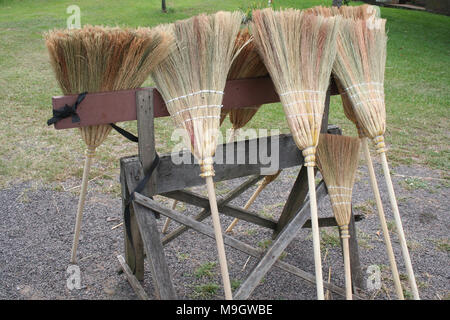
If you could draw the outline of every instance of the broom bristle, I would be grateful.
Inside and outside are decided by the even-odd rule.
[[[347,108],[347,115],[351,120],[355,118],[360,130],[360,135],[364,135],[374,139],[381,139],[385,131],[386,120],[384,94],[384,76],[386,57],[386,50],[387,38],[385,32],[385,20],[376,18],[371,20],[364,20],[344,19],[338,38],[336,62],[333,67],[333,71],[341,85],[350,102],[345,107]],[[378,145],[384,147],[384,142]],[[348,110],[351,105],[351,111]]]
[[[147,28],[125,29],[87,25],[80,29],[60,30],[49,31],[45,35],[46,44],[50,55],[50,60],[59,84],[64,94],[75,94],[83,92],[95,92],[116,90],[137,88],[146,80],[150,72],[167,54],[173,42],[171,35],[160,30]]]
[[[167,54],[173,44],[173,38],[170,34],[149,28],[125,29],[86,25],[82,29],[56,30],[45,33],[45,38],[50,57],[50,61],[59,84],[64,94],[75,94],[87,91],[91,93],[96,92],[136,88],[142,85],[151,71]],[[107,136],[111,129],[110,125],[98,125],[81,128],[82,137],[88,146],[97,147]]]
[[[321,15],[327,17],[331,16],[340,15],[346,18],[357,20],[366,20],[376,21],[375,17],[379,16],[379,12],[375,6],[366,4],[359,6],[342,6],[338,9],[337,7],[331,7],[331,8],[319,6],[307,9],[307,11],[317,15]],[[352,103],[347,92],[344,89],[338,78],[335,75],[334,77],[337,87],[342,99],[344,112],[347,118],[355,124],[357,128],[359,136],[363,138],[364,133],[357,121],[356,115],[354,113]]]
[[[305,159],[305,165],[314,165],[315,148],[318,142],[326,93],[336,51],[335,40],[340,18],[336,17],[326,18],[291,9],[275,12],[271,9],[255,10],[253,14],[252,30],[254,34],[255,42],[269,72],[282,102],[290,130],[297,145],[303,152]]]
[[[359,138],[338,135],[326,134],[321,134],[319,143],[317,148],[318,166],[325,182],[331,200],[333,213],[339,226],[344,226],[348,225],[351,217],[351,199],[355,176],[358,165],[360,142]]]
[[[200,161],[202,169],[202,176],[214,175],[212,160],[216,147],[216,136],[219,125],[223,94],[227,75],[234,57],[240,51],[235,49],[236,36],[239,30],[243,14],[239,12],[218,12],[212,15],[201,15],[163,27],[172,30],[176,39],[176,49],[172,51],[164,61],[155,68],[152,75],[157,87],[166,103],[167,108],[177,126],[185,129],[186,134],[185,140],[191,151]]]
[[[242,49],[234,60],[228,75],[228,80],[232,80],[250,78],[254,78],[264,76],[268,74],[268,72],[261,58],[258,53],[252,38],[249,32],[248,28],[244,28],[239,33],[237,37],[235,47]],[[260,106],[251,106],[249,107],[233,109],[230,112],[230,121],[232,124],[234,131],[242,128],[251,120],[258,110]]]
[[[371,17],[375,17],[379,15],[377,8],[374,6],[366,4],[359,6],[341,6],[339,9],[335,6],[330,7],[318,6],[313,7],[305,10],[305,12],[313,14],[327,17],[339,15],[345,18],[362,19],[368,19]]]

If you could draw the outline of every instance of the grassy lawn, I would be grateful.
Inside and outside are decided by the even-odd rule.
[[[67,16],[65,9],[75,1],[55,1],[33,0],[16,1],[0,0],[0,118],[2,122],[0,136],[0,188],[16,180],[37,179],[47,183],[64,181],[71,177],[81,177],[84,145],[76,129],[57,131],[45,124],[51,114],[51,97],[61,93],[50,67],[42,33],[53,28],[65,28]],[[400,164],[419,164],[442,170],[444,177],[448,178],[450,152],[448,146],[449,133],[450,67],[450,17],[415,11],[381,8],[381,15],[389,20],[387,24],[389,39],[386,75],[387,129],[386,138],[390,146],[389,156],[392,162]],[[168,1],[169,14],[160,13],[160,1],[138,0],[82,0],[75,3],[81,8],[81,23],[126,26],[151,26],[184,18],[203,12],[213,12],[219,10],[245,9],[251,1],[228,0],[224,1],[188,0]],[[110,183],[118,174],[119,157],[137,153],[137,147],[113,132],[100,149],[91,176],[100,178],[103,191],[118,192],[117,183]],[[288,131],[284,115],[280,104],[265,105],[248,126],[255,128],[279,128],[283,131]],[[351,124],[344,116],[339,97],[332,97],[330,122],[343,127],[345,134],[357,134]],[[169,141],[172,130],[171,121],[167,118],[156,120],[159,152],[168,151],[172,145]],[[303,8],[331,3],[331,1],[310,0],[306,1],[275,1],[276,5]],[[128,123],[123,126],[135,132],[135,123]],[[231,127],[227,119],[223,129]]]

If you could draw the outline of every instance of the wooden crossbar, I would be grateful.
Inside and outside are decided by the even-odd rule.
[[[55,125],[55,129],[66,129],[91,125],[95,125],[137,120],[136,103],[136,94],[140,91],[151,91],[153,102],[153,118],[166,117],[170,115],[160,94],[156,88],[150,87],[136,89],[94,93],[88,93],[83,101],[78,107],[77,112],[80,117],[80,122],[73,124],[70,117],[59,121]],[[270,77],[265,77],[248,79],[232,80],[227,81],[223,101],[223,109],[241,108],[279,102],[280,100]],[[67,95],[65,96],[56,96],[52,98],[52,105],[53,109],[58,109],[66,105],[74,105],[78,95]],[[334,95],[339,94],[333,81],[331,81],[330,94]]]

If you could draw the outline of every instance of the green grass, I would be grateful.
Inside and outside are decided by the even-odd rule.
[[[198,285],[194,287],[194,297],[196,298],[205,299],[213,297],[221,287],[218,284],[214,283],[208,283],[204,284]]]
[[[429,184],[421,179],[412,177],[413,178],[407,178],[401,182],[405,189],[411,191],[419,189],[429,189]]]
[[[194,274],[197,278],[201,278],[205,277],[210,278],[214,276],[214,274],[213,270],[216,266],[217,264],[214,262],[207,262],[203,264],[195,270]]]
[[[242,283],[242,281],[240,280],[232,279],[231,281],[231,285],[232,291],[234,291],[239,288]]]
[[[443,238],[445,239],[439,239],[433,240],[434,243],[439,250],[443,252],[449,253],[450,251],[450,240],[447,238]]]
[[[339,247],[340,245],[340,237],[337,228],[331,228],[329,229],[324,229],[320,230],[321,242],[321,247],[322,245],[324,250],[326,246],[332,247]]]
[[[84,145],[77,130],[55,130],[45,124],[51,113],[51,97],[61,94],[49,64],[42,33],[52,28],[65,28],[67,19],[66,8],[75,3],[81,8],[81,23],[126,26],[151,26],[189,17],[202,12],[210,13],[219,10],[246,9],[251,2],[242,0],[214,1],[201,0],[168,1],[169,13],[165,14],[160,11],[160,2],[144,0],[101,0],[59,1],[29,0],[17,1],[0,0],[0,118],[2,122],[0,153],[0,188],[13,181],[38,180],[48,183],[65,181],[73,176],[79,178],[83,162]],[[386,78],[387,126],[386,138],[390,148],[388,156],[392,164],[420,164],[445,171],[449,169],[448,126],[449,121],[448,110],[450,76],[448,72],[450,64],[450,45],[448,39],[450,28],[450,17],[416,11],[382,8],[381,15],[388,20],[387,27],[389,36]],[[95,163],[92,168],[91,178],[100,177],[92,187],[119,195],[120,189],[115,182],[118,174],[119,157],[136,154],[138,148],[113,132],[98,151]],[[288,131],[283,111],[279,103],[264,106],[248,125],[253,128],[280,128],[283,133]],[[170,119],[164,118],[155,121],[158,152],[168,151],[176,144],[169,141],[173,128]],[[339,96],[331,98],[330,122],[341,126],[346,134],[356,134],[352,124],[344,117]],[[322,4],[330,4],[331,0],[287,1],[275,1],[275,6],[304,8]],[[122,124],[127,129],[136,132],[136,122]],[[226,120],[223,130],[230,128],[230,122]]]

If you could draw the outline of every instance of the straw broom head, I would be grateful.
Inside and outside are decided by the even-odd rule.
[[[385,131],[386,119],[384,93],[384,74],[385,70],[387,37],[385,31],[385,19],[374,18],[367,20],[344,19],[338,38],[336,60],[332,70],[342,86],[350,102],[346,107],[351,119],[355,119],[361,134],[375,140],[377,152],[384,152],[384,139],[383,135]],[[350,103],[353,113],[349,111]]]
[[[326,134],[321,134],[319,143],[317,149],[318,161],[318,165],[328,189],[332,205],[332,209],[337,222],[340,227],[348,226],[351,216],[351,205],[352,189],[354,184],[355,176],[358,165],[360,142],[358,138],[338,135]]]
[[[297,145],[303,152],[306,166],[315,166],[315,151],[318,141],[327,87],[336,51],[335,40],[340,20],[339,16],[327,18],[305,13],[298,10],[291,9],[275,12],[271,9],[256,10],[253,14],[253,21],[251,25],[257,47],[271,76],[284,108],[290,130]]]
[[[338,15],[347,18],[358,20],[358,19],[365,20],[374,20],[379,14],[379,13],[375,6],[365,4],[360,6],[341,6],[340,8],[334,7],[328,7],[318,6],[305,10],[308,12],[317,15],[321,15],[327,17],[334,16]],[[355,114],[354,114],[352,105],[348,95],[337,77],[334,77],[335,82],[342,99],[344,111],[344,113],[348,119],[352,121],[356,125],[360,137],[364,137],[364,134],[357,121]]]
[[[248,28],[244,28],[239,33],[236,39],[235,48],[242,48],[242,49],[233,62],[228,75],[228,80],[262,77],[268,74],[268,72],[261,58],[258,53]],[[244,108],[232,109],[230,112],[230,121],[232,124],[234,131],[243,128],[252,118],[256,113],[260,106],[250,106]]]
[[[45,34],[45,38],[52,66],[58,82],[64,94],[77,94],[83,92],[97,92],[137,88],[145,81],[151,71],[167,54],[173,44],[173,38],[170,34],[150,28],[124,29],[88,25],[80,29],[50,31]],[[112,128],[108,125],[100,125],[81,128],[81,133],[84,140],[90,148],[94,148],[101,144]]]
[[[305,12],[312,14],[325,16],[326,17],[335,16],[339,15],[345,18],[364,19],[369,19],[369,18],[378,16],[378,11],[376,7],[368,4],[364,4],[359,6],[342,6],[338,8],[335,6],[332,7],[316,6],[305,10]]]
[[[157,66],[151,75],[166,104],[168,110],[177,126],[185,129],[186,134],[185,138],[186,144],[190,146],[191,151],[200,163],[203,177],[214,175],[213,165],[213,158],[216,147],[216,136],[219,125],[222,103],[223,93],[228,72],[236,52],[234,45],[243,15],[239,12],[218,12],[212,15],[201,15],[169,25],[162,27],[173,31],[176,41],[176,47],[161,64]]]
[[[362,4],[364,5],[356,6],[341,6],[338,11],[343,17],[348,18],[361,19],[365,20],[379,15],[379,13],[376,6],[371,5],[367,4]]]

